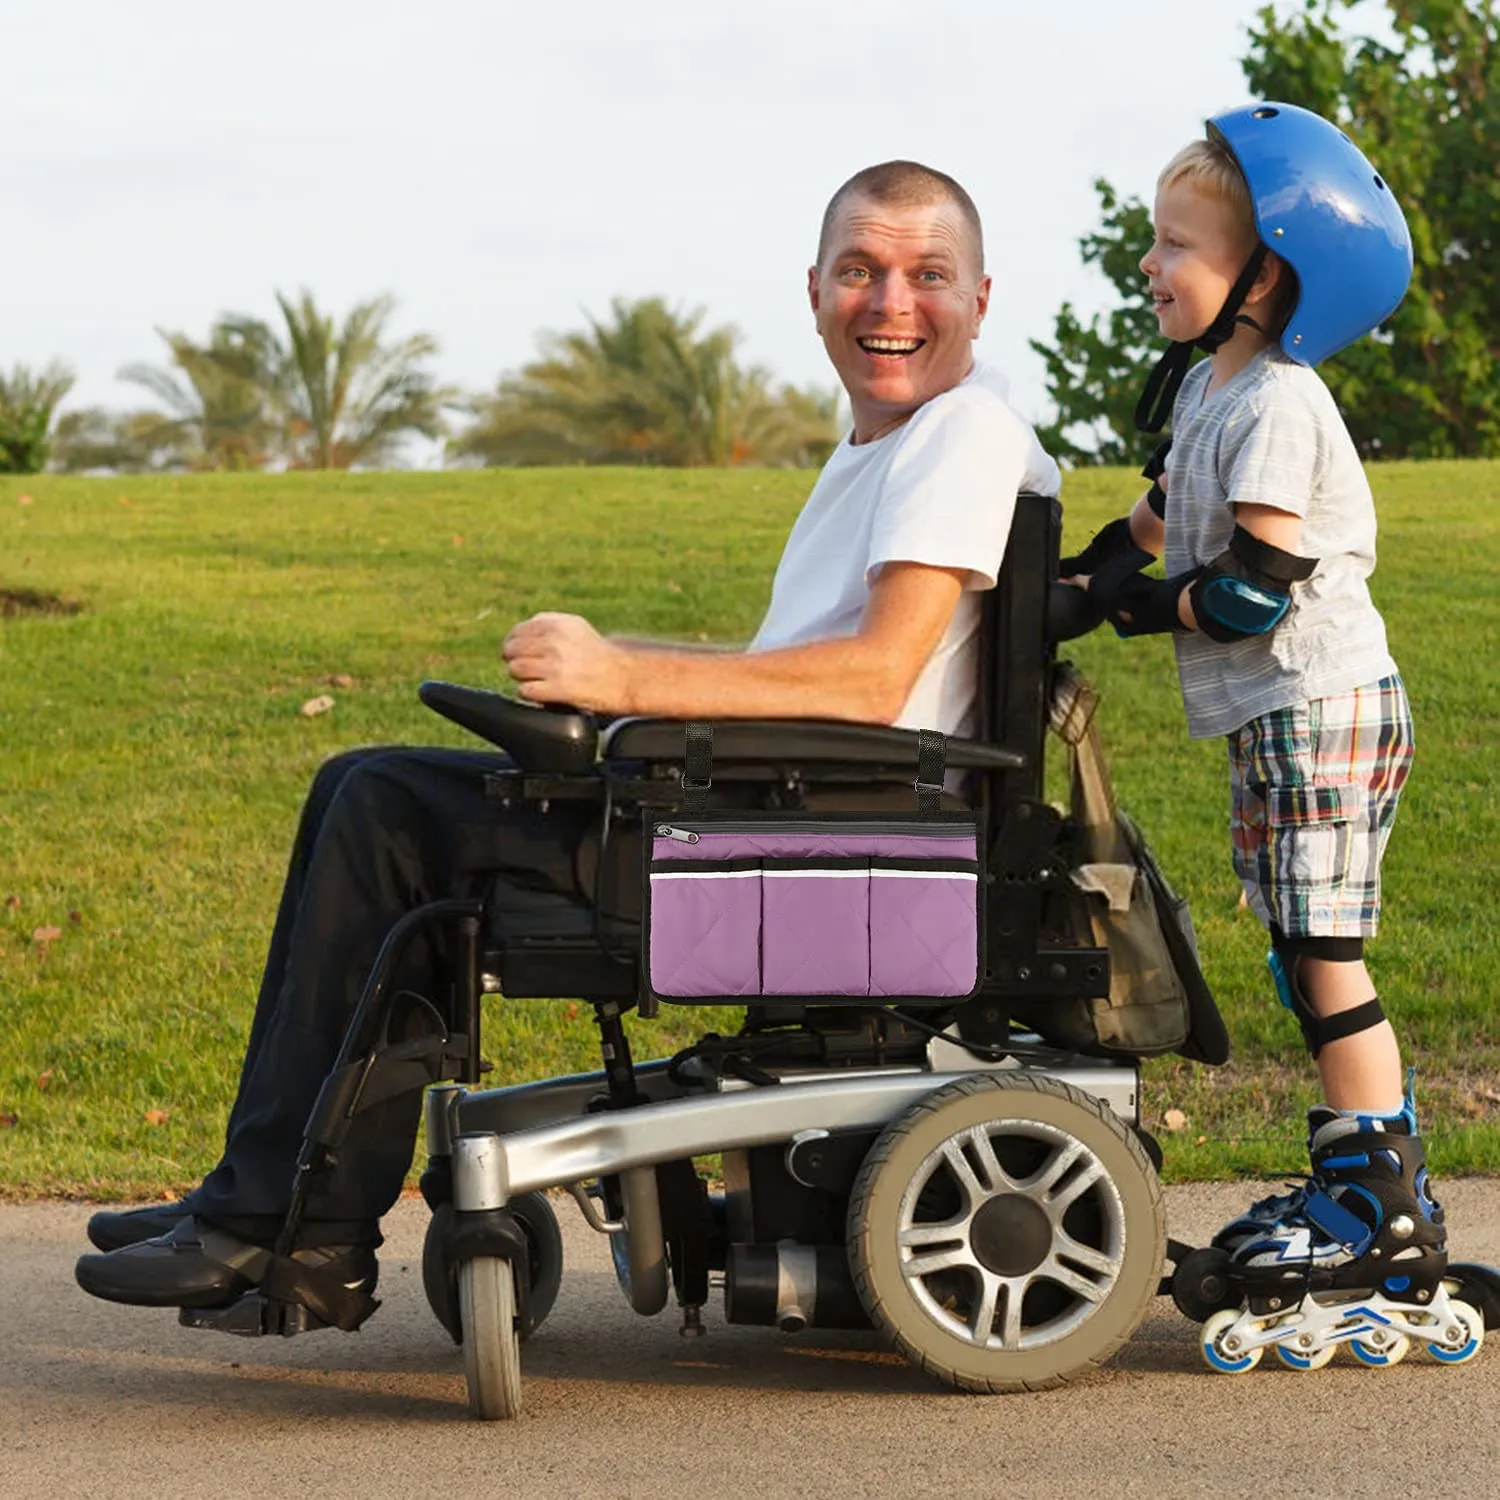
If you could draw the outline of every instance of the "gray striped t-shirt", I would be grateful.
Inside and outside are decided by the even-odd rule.
[[[1369,596],[1366,580],[1375,566],[1376,521],[1373,500],[1359,457],[1330,393],[1316,372],[1268,348],[1205,401],[1212,364],[1205,359],[1188,373],[1176,400],[1170,449],[1164,562],[1169,576],[1208,562],[1228,547],[1236,523],[1233,505],[1256,502],[1303,518],[1299,553],[1319,559],[1312,578],[1292,586],[1290,610],[1270,633],[1225,644],[1195,631],[1173,636],[1190,736],[1203,739],[1229,733],[1261,714],[1368,684],[1395,671],[1382,621]]]

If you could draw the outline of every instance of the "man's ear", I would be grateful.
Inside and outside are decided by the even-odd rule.
[[[819,268],[815,264],[808,269],[808,295],[811,308],[816,317],[819,310]]]
[[[992,277],[985,275],[980,278],[976,291],[976,310],[971,332],[971,338],[977,337],[988,308],[992,284]]]

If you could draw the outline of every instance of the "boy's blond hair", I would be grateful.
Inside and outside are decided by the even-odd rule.
[[[1260,242],[1249,186],[1232,153],[1219,140],[1201,138],[1191,142],[1175,154],[1158,175],[1157,192],[1185,181],[1197,190],[1226,204],[1236,216],[1250,246]],[[1292,267],[1283,259],[1268,251],[1279,267],[1279,274],[1267,307],[1269,331],[1273,337],[1279,335],[1295,308],[1299,295],[1298,279]]]
[[[1201,137],[1184,147],[1163,167],[1157,181],[1158,193],[1185,180],[1199,190],[1227,204],[1234,210],[1246,234],[1253,240],[1257,237],[1253,205],[1248,185],[1232,154],[1217,141]]]

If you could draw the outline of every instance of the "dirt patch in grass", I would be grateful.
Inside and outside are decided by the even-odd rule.
[[[71,616],[79,614],[83,608],[82,602],[49,591],[26,588],[0,587],[0,618],[6,619],[32,615],[55,616]]]

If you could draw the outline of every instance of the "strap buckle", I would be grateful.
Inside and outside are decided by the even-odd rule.
[[[690,779],[685,772],[681,775],[680,783],[681,789],[685,791],[705,791],[711,788],[713,783],[711,777],[700,780]]]
[[[919,778],[912,784],[919,796],[925,792],[940,795],[944,792],[944,786],[940,783],[936,784],[924,782]]]

